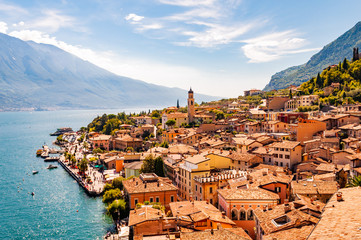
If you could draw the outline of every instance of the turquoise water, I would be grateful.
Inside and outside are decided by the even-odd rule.
[[[49,165],[35,156],[36,150],[46,142],[49,146],[55,138],[48,135],[60,127],[71,127],[76,130],[90,122],[95,117],[105,112],[110,113],[116,113],[116,110],[107,111],[103,110],[85,110],[83,111],[24,112],[0,112],[0,239],[100,239],[113,225],[112,221],[104,215],[104,206],[100,198],[88,197],[83,190],[59,164],[57,169],[49,170],[45,168]],[[32,176],[32,170],[39,170],[38,174]],[[31,191],[35,193],[34,197],[30,195]]]

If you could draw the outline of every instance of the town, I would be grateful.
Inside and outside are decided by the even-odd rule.
[[[99,195],[103,193],[103,201],[106,205],[107,212],[117,224],[117,234],[107,234],[105,239],[308,239],[361,239],[361,214],[358,205],[361,199],[361,104],[347,104],[336,107],[326,106],[328,111],[320,111],[319,95],[298,95],[299,87],[291,86],[269,97],[262,98],[263,91],[254,89],[244,92],[244,96],[237,99],[225,99],[215,102],[197,104],[193,90],[188,91],[187,107],[175,106],[134,115],[122,113],[99,116],[85,128],[77,132],[65,132],[57,138],[57,144],[67,151],[58,160],[90,194]],[[298,111],[303,108],[310,108],[310,111]],[[331,88],[339,88],[339,84],[333,84]]]

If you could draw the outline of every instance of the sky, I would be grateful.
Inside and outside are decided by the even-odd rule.
[[[81,58],[116,74],[160,85],[187,89],[191,87],[197,93],[223,97],[236,97],[243,94],[244,90],[255,88],[262,89],[269,81],[272,75],[289,67],[302,64],[308,61],[311,56],[356,24],[360,19],[361,0],[338,1],[330,0],[305,0],[299,1],[283,0],[128,0],[22,0],[4,1],[0,0],[0,32],[26,41],[30,40],[40,43],[52,44]]]

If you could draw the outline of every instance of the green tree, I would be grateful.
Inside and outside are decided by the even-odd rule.
[[[346,187],[354,187],[361,186],[361,176],[355,176],[351,178],[349,178],[348,184],[347,182]]]
[[[349,64],[346,58],[345,57],[342,64],[342,67],[344,70],[348,70],[349,66]]]
[[[169,120],[165,123],[168,127],[173,127],[176,123],[177,122],[173,119],[171,119]]]
[[[103,196],[103,203],[109,204],[113,202],[113,201],[117,199],[121,199],[122,198],[122,194],[120,190],[121,189],[116,188],[115,189],[111,189],[105,192],[105,194]]]
[[[154,173],[158,174],[157,175],[157,176],[164,177],[165,177],[164,172],[164,164],[163,160],[160,156],[156,158],[155,157],[154,164]]]
[[[168,148],[169,146],[168,142],[164,140],[160,145],[160,147]]]
[[[126,206],[126,202],[122,199],[116,199],[118,200],[114,200],[107,208],[107,215],[111,216],[115,222],[116,221],[122,219],[126,217],[127,217],[128,213]]]
[[[123,181],[126,180],[122,177],[118,177],[114,179],[113,178],[112,185],[114,188],[117,188],[121,190],[123,189]]]
[[[87,171],[88,167],[88,162],[89,164],[88,160],[84,157],[80,162],[78,165],[79,170],[84,173]]]
[[[153,154],[151,154],[147,156],[143,161],[143,163],[140,170],[141,173],[153,173],[155,168],[155,159]]]

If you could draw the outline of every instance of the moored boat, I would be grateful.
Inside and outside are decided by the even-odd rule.
[[[47,168],[48,169],[53,169],[58,167],[55,165],[50,164]]]
[[[34,171],[36,170],[32,171],[32,173],[33,175],[38,173],[38,171]]]

